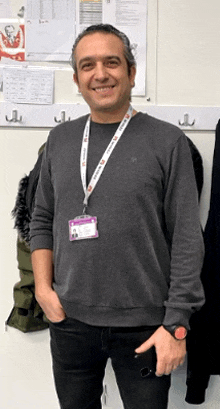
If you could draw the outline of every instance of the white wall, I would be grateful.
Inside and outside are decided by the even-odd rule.
[[[0,385],[1,390],[0,409],[54,409],[59,408],[53,385],[49,347],[49,338],[47,330],[36,333],[25,334],[9,327],[5,333],[4,324],[13,305],[12,291],[14,285],[19,279],[16,257],[16,236],[10,214],[17,192],[18,183],[22,176],[30,171],[37,158],[37,150],[46,139],[49,129],[17,129],[1,128],[0,133],[1,159],[0,188],[1,193],[0,210],[0,229],[1,233],[0,260],[1,269],[0,276],[0,323]],[[165,0],[149,0],[148,49],[148,59],[147,94],[152,99],[148,103],[145,98],[135,98],[134,103],[143,105],[155,103],[167,105],[201,105],[220,106],[219,72],[220,58],[219,39],[219,26],[220,4],[218,0]],[[188,131],[187,134],[198,147],[203,157],[205,181],[201,201],[201,223],[205,224],[209,206],[210,184],[214,138],[214,128],[213,131],[196,132]],[[71,103],[81,101],[81,97],[77,96],[75,88],[71,81],[72,73],[59,71],[56,75],[56,85],[55,102]],[[186,387],[185,382],[185,366],[174,373],[170,396],[169,409],[193,408],[198,406],[186,404],[184,400]],[[210,383],[205,404],[198,407],[202,409],[216,409],[220,407],[219,376],[212,376]],[[108,388],[108,406],[113,409],[121,409],[111,367],[107,366],[106,377]],[[13,8],[23,4],[20,0],[12,0]]]

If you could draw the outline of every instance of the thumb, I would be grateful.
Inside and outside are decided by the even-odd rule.
[[[154,340],[153,335],[151,337],[137,348],[135,350],[136,353],[140,354],[145,352],[151,348],[154,344]]]

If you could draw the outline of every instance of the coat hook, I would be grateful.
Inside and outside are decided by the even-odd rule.
[[[188,113],[185,113],[184,116],[184,120],[182,123],[179,119],[179,125],[182,126],[190,126],[190,127],[194,125],[195,123],[195,118],[192,123],[189,123],[189,117]]]
[[[17,110],[13,110],[12,113],[12,117],[10,120],[7,115],[5,117],[7,122],[22,122],[22,117],[21,115],[19,119],[18,117],[18,113]]]
[[[66,121],[65,116],[65,114],[66,116],[65,111],[61,111],[61,118],[59,121],[55,115],[54,120],[56,123],[62,123]],[[70,121],[71,119],[69,116],[68,120]]]

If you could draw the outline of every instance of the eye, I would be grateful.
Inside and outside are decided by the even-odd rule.
[[[93,65],[91,62],[87,62],[82,64],[81,69],[85,71],[90,71],[88,70],[92,69]]]
[[[112,60],[108,60],[106,63],[107,66],[113,68],[117,67],[119,65],[119,61],[115,59],[110,59]]]

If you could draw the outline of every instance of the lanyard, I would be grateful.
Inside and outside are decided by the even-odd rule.
[[[89,197],[93,191],[97,183],[100,178],[109,158],[115,147],[122,135],[126,127],[127,127],[132,116],[133,109],[131,105],[130,105],[127,112],[124,117],[117,129],[113,137],[105,151],[93,174],[89,183],[88,188],[86,183],[87,167],[88,151],[90,131],[90,121],[91,123],[90,115],[86,123],[83,135],[80,160],[80,164],[81,178],[84,191],[85,195],[84,202],[83,200],[84,210],[83,212],[84,214],[88,205],[88,201]]]

